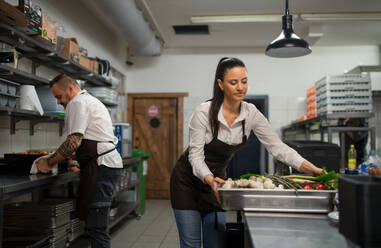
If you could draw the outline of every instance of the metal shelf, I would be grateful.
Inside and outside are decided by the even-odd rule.
[[[84,80],[93,85],[100,86],[111,86],[111,82],[106,79],[58,53],[53,46],[50,46],[40,41],[30,37],[22,32],[11,27],[5,24],[0,23],[0,41],[4,42],[16,48],[22,55],[22,56],[27,58],[38,64],[44,65],[57,71],[68,75],[76,79]]]
[[[315,124],[316,122],[320,122],[320,127],[323,123],[323,127],[325,123],[324,122],[334,121],[335,120],[349,118],[363,118],[367,119],[373,117],[375,113],[343,113],[341,114],[332,114],[328,115],[320,116],[300,122],[294,122],[289,125],[285,126],[281,128],[282,133],[284,136],[284,133],[290,131],[294,131],[301,128],[309,128]],[[325,126],[329,126],[329,123],[328,125]]]
[[[352,127],[340,126],[339,119],[352,118],[361,118],[368,119],[374,116],[374,113],[344,113],[340,114],[335,114],[320,116],[300,122],[296,122],[281,128],[282,139],[285,140],[292,134],[295,138],[297,133],[304,133],[306,140],[310,140],[311,134],[316,133],[320,133],[320,141],[324,141],[324,134],[327,133],[329,143],[332,143],[333,138],[333,133],[335,132],[339,133],[341,144],[345,144],[345,137],[344,139],[345,132],[354,131],[365,131],[370,132],[370,145],[371,149],[375,149],[376,145],[375,127],[370,126],[368,127]],[[344,169],[345,145],[341,145],[341,163],[340,168]]]
[[[134,188],[139,186],[140,185],[139,182],[138,182],[128,185],[122,189],[119,190],[118,193],[128,191]]]
[[[138,213],[134,213],[137,207],[137,203],[135,202],[120,202],[118,205],[118,213],[114,216],[110,217],[110,223],[109,228],[112,228],[124,218],[128,215],[132,213],[136,214]]]
[[[15,134],[16,127],[16,123],[22,120],[29,120],[30,122],[30,135],[34,135],[34,126],[39,123],[54,122],[59,123],[60,135],[61,137],[63,133],[64,119],[64,118],[60,116],[58,116],[54,114],[45,114],[41,116],[38,112],[34,111],[7,107],[0,106],[0,115],[6,115],[10,116],[10,134]]]
[[[16,82],[22,84],[31,84],[36,86],[49,85],[49,81],[46,79],[35,75],[30,73],[24,72],[20,70],[12,68],[12,67],[0,64],[0,77],[4,79],[8,80],[12,82]]]

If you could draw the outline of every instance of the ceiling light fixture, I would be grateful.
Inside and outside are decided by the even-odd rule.
[[[282,14],[252,14],[250,15],[221,15],[199,16],[192,16],[190,20],[192,24],[200,24],[223,23],[265,23],[282,22]],[[340,13],[316,13],[296,14],[294,13],[293,17],[293,21],[325,21],[381,21],[381,12],[344,12]]]
[[[258,23],[264,22],[262,23],[271,22],[281,22],[282,20],[282,15],[278,14],[260,14],[256,15],[237,15],[215,16],[192,16],[190,19],[191,23],[196,24],[222,23],[251,23],[253,22]]]
[[[299,16],[302,21],[381,21],[381,13],[379,12],[371,12],[369,13],[318,13],[304,14],[300,14]]]
[[[290,15],[288,5],[288,0],[286,0],[285,14],[282,18],[282,31],[280,35],[268,45],[266,49],[265,54],[271,57],[284,58],[297,57],[307,55],[311,53],[312,51],[307,42],[296,35],[293,30],[292,21],[292,15]]]

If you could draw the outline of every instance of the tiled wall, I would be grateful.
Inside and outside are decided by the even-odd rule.
[[[2,157],[4,153],[19,152],[24,152],[31,149],[54,149],[58,147],[64,140],[65,136],[59,136],[59,127],[58,123],[40,123],[35,126],[34,131],[34,135],[30,135],[29,130],[29,121],[23,121],[17,122],[16,126],[16,130],[15,134],[10,134],[10,117],[1,116],[0,125],[0,135],[1,139],[0,146],[0,157]]]

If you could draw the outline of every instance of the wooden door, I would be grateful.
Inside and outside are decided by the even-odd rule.
[[[182,117],[183,113],[182,108],[182,97],[167,97],[163,94],[146,96],[128,95],[129,105],[130,116],[129,121],[132,125],[133,131],[133,146],[150,151],[151,155],[148,160],[148,172],[146,180],[146,194],[147,198],[160,198],[169,199],[169,185],[171,172],[176,162],[182,151]],[[179,112],[179,106],[181,109]]]

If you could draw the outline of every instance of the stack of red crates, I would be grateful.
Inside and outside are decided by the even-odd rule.
[[[306,94],[307,96],[306,101],[307,119],[309,119],[317,117],[317,110],[316,93],[316,88],[314,87],[310,87],[312,88],[307,89]]]

